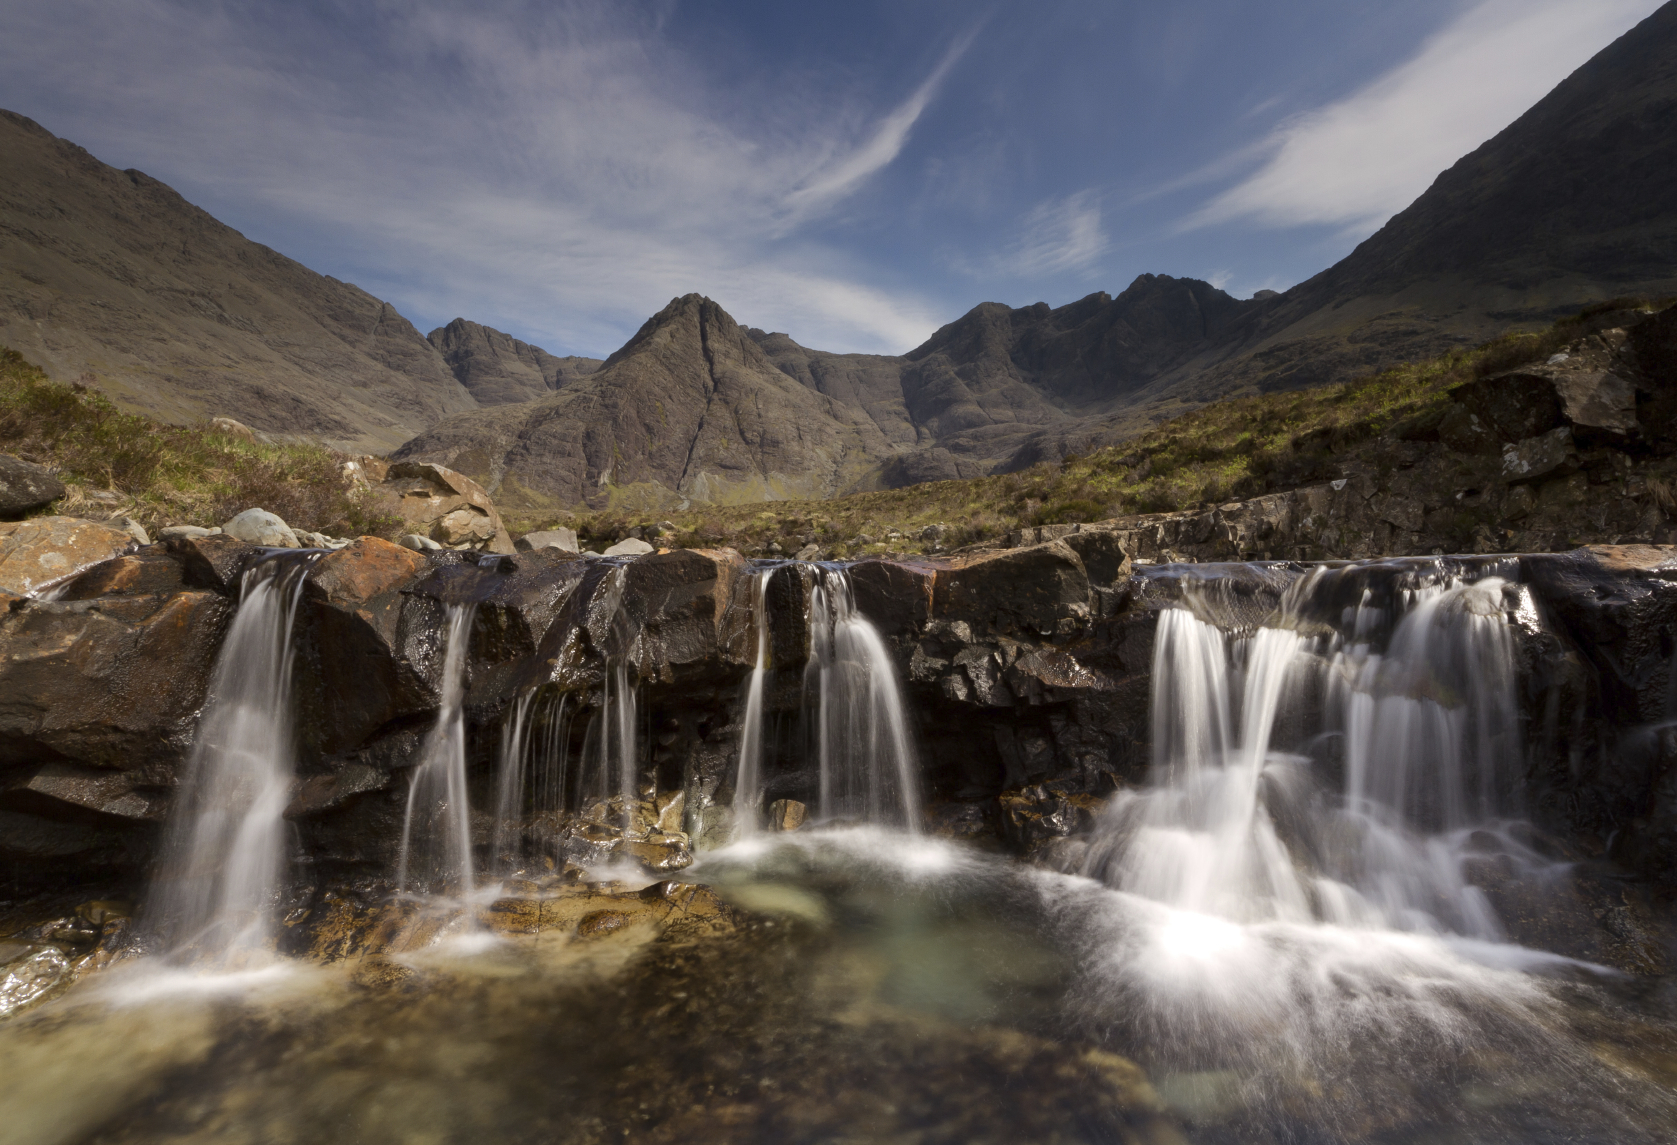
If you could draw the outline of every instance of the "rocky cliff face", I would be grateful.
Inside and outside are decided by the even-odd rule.
[[[684,499],[726,503],[829,496],[854,486],[891,451],[877,424],[861,411],[813,390],[774,366],[754,340],[713,302],[694,294],[673,301],[596,371],[539,400],[455,415],[401,447],[396,458],[441,462],[484,483],[503,507],[532,503],[670,505]]]
[[[457,380],[484,406],[532,400],[563,388],[574,380],[595,372],[603,362],[597,359],[575,356],[557,357],[502,332],[459,317],[447,325],[432,331],[426,338],[444,359]]]
[[[553,502],[599,506],[630,499],[653,506],[688,499],[725,503],[809,497],[979,475],[1020,465],[1021,450],[1044,428],[1080,425],[1080,411],[1123,403],[1132,389],[1206,341],[1242,304],[1202,282],[1147,275],[1115,299],[1102,292],[1060,309],[982,304],[903,358],[811,351],[783,335],[743,329],[714,303],[695,294],[675,300],[597,371],[571,377],[557,394],[523,405],[453,417],[403,446],[398,456],[440,462],[480,479],[508,504]],[[532,387],[540,359],[458,322],[433,339],[448,347],[481,391],[509,394]]]

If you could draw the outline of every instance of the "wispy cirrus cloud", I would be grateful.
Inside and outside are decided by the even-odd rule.
[[[1430,38],[1413,57],[1342,100],[1290,119],[1239,158],[1263,157],[1257,169],[1188,217],[1182,225],[1186,230],[1239,220],[1271,227],[1329,225],[1366,233],[1415,199],[1442,170],[1498,132],[1635,21],[1659,7],[1658,0],[1483,0]]]
[[[973,277],[984,279],[1000,277],[1029,280],[1087,270],[1095,266],[1112,245],[1103,224],[1100,194],[1093,190],[1085,190],[1039,203],[1023,217],[1013,238],[1000,250],[986,258],[974,261],[956,257],[953,265]]]
[[[281,221],[261,236],[309,263],[329,250],[334,267],[425,322],[465,313],[561,350],[606,352],[675,293],[703,290],[753,324],[793,330],[804,341],[900,351],[919,342],[945,318],[912,292],[873,284],[854,259],[803,234],[803,227],[852,198],[896,156],[973,36],[957,40],[907,97],[886,108],[796,100],[753,117],[725,105],[715,77],[662,35],[658,9],[583,0],[551,6],[507,0],[464,8],[437,0],[390,0],[366,9],[263,3],[228,6],[188,0],[62,0],[8,11],[9,34],[0,46],[0,91],[50,87],[59,60],[78,60],[78,88],[60,99],[45,124],[113,163],[142,166],[201,201],[243,204],[246,217]]]

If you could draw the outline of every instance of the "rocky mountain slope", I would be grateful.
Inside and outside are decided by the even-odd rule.
[[[62,380],[89,379],[125,408],[176,423],[226,414],[263,431],[305,436],[345,448],[388,449],[451,413],[477,404],[433,347],[390,305],[352,285],[320,275],[225,226],[166,186],[138,171],[118,171],[21,116],[0,111],[0,340]]]
[[[599,359],[576,356],[558,357],[497,330],[459,317],[447,325],[432,331],[426,340],[439,352],[453,374],[482,406],[537,399],[561,388],[577,378],[593,373],[604,363]]]
[[[453,415],[402,447],[394,457],[442,463],[485,484],[503,507],[573,504],[674,503],[691,499],[726,503],[831,496],[862,481],[893,449],[881,426],[856,407],[826,396],[776,368],[756,342],[713,301],[691,294],[674,300],[596,371],[543,398]]]
[[[1313,386],[1485,340],[1516,322],[1544,322],[1592,301],[1623,295],[1677,293],[1677,27],[1677,3],[1668,3],[1574,72],[1515,122],[1441,174],[1424,194],[1336,265],[1286,292],[1245,307],[1202,353],[1160,376],[1143,400],[1174,397],[1198,402],[1242,390]]]

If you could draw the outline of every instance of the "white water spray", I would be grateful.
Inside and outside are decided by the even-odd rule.
[[[1408,608],[1381,653],[1372,638],[1385,618],[1351,610],[1346,637],[1306,638],[1294,627],[1263,627],[1250,637],[1232,639],[1185,608],[1166,610],[1159,617],[1153,669],[1153,787],[1117,797],[1084,867],[1116,886],[1170,906],[1234,921],[1326,922],[1500,940],[1503,933],[1483,895],[1466,880],[1464,844],[1475,828],[1493,827],[1522,758],[1513,688],[1513,645],[1502,603],[1505,581],[1488,578],[1472,584],[1435,583],[1407,593]],[[1319,693],[1325,732],[1343,737],[1347,792],[1341,808],[1318,786],[1307,757],[1279,750],[1273,740],[1278,719],[1303,722],[1302,699]]]

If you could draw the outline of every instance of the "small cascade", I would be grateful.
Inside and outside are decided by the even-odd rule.
[[[283,888],[287,831],[283,817],[294,776],[291,690],[294,651],[290,635],[312,558],[269,559],[243,575],[239,607],[216,660],[205,707],[164,840],[163,857],[147,901],[148,927],[164,949],[221,957],[265,948],[272,936],[273,907]]]
[[[1367,598],[1327,631],[1301,619],[1325,575],[1320,571],[1299,584],[1278,617],[1249,635],[1231,636],[1186,608],[1164,610],[1158,619],[1153,669],[1153,784],[1115,798],[1083,868],[1117,887],[1174,907],[1238,921],[1329,922],[1501,940],[1503,931],[1484,896],[1465,877],[1474,850],[1494,841],[1500,853],[1541,865],[1541,861],[1501,829],[1523,758],[1515,701],[1513,641],[1504,600],[1513,587],[1495,576],[1464,584],[1441,575],[1397,595],[1397,624]],[[1310,751],[1337,743],[1346,779],[1344,800],[1335,799]]]
[[[451,895],[463,901],[475,890],[465,769],[465,665],[476,605],[450,604],[446,616],[444,662],[437,722],[422,745],[419,763],[414,767],[404,820],[397,874],[398,891]]]
[[[525,844],[519,829],[523,811],[528,801],[530,714],[539,694],[535,689],[518,695],[507,710],[499,739],[497,762],[496,816],[492,847],[496,872],[508,875],[516,870],[524,854]]]
[[[771,633],[767,602],[769,583],[774,569],[757,572],[753,577],[752,618],[757,637],[756,659],[747,687],[742,726],[740,756],[733,803],[736,837],[745,838],[757,833],[764,774],[764,693],[770,666]]]
[[[812,653],[805,677],[805,691],[816,700],[814,736],[819,765],[819,817],[824,820],[851,820],[894,825],[916,833],[921,818],[916,761],[895,669],[879,632],[854,606],[849,577],[843,569],[821,568],[810,595]]]

